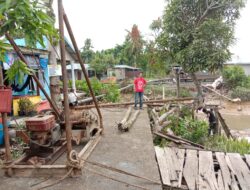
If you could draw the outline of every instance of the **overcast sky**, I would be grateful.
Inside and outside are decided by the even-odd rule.
[[[64,0],[64,6],[72,27],[79,47],[83,47],[85,38],[89,38],[91,39],[95,50],[99,50],[112,48],[117,44],[122,44],[127,33],[126,29],[130,30],[134,23],[138,25],[139,29],[144,37],[148,38],[150,34],[149,26],[155,18],[156,19],[162,15],[165,5],[165,0]],[[242,12],[242,18],[237,22],[236,34],[237,42],[233,48],[232,46],[232,52],[235,54],[234,59],[238,62],[250,62],[250,53],[248,53],[249,49],[250,41],[250,2],[248,2],[246,7]],[[54,2],[55,13],[57,11],[57,1]]]

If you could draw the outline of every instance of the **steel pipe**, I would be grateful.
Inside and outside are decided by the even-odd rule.
[[[62,74],[63,82],[63,86],[64,104],[64,109],[66,134],[67,146],[67,154],[69,159],[69,155],[72,150],[71,137],[72,139],[72,132],[70,120],[70,113],[68,95],[68,81],[66,65],[66,58],[65,51],[66,53],[65,47],[64,32],[63,13],[63,7],[62,0],[58,0],[58,10],[59,24],[60,42],[61,61]]]
[[[93,100],[99,117],[100,127],[102,130],[103,128],[103,121],[101,112],[99,108],[97,100],[95,96],[89,79],[88,76],[87,72],[85,68],[84,63],[81,57],[76,41],[74,36],[73,33],[72,29],[66,14],[64,10],[63,18],[70,37],[76,54],[79,62],[81,66],[82,70],[86,80],[90,93]],[[103,130],[102,131],[103,133]]]

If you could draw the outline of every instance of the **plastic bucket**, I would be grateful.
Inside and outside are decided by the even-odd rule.
[[[3,129],[2,118],[0,118],[0,145],[3,145],[4,143],[4,133]],[[8,127],[10,124],[10,123],[8,120],[7,123]]]
[[[12,89],[10,88],[4,87],[6,86],[0,86],[0,113],[10,113],[11,111],[12,95]]]

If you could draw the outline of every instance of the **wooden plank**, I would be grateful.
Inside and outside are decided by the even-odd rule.
[[[68,171],[69,169],[67,165],[43,165],[39,166],[27,165],[16,165],[9,167],[5,167],[6,171],[11,171],[11,176],[20,177],[46,177],[50,176],[57,177],[61,177],[65,175]],[[81,169],[74,169],[72,175],[75,176],[80,176],[81,174]]]
[[[224,183],[222,175],[222,171],[220,170],[218,170],[218,176],[217,181],[219,190],[225,190]]]
[[[161,176],[161,178],[164,186],[165,185],[171,186],[169,174],[169,169],[167,163],[167,159],[166,161],[164,149],[156,146],[155,148],[156,156],[158,163]]]
[[[215,153],[216,157],[216,158],[219,164],[222,176],[223,185],[225,189],[226,190],[230,190],[231,188],[232,183],[231,174],[226,161],[225,158],[225,154],[222,152],[217,152]],[[219,182],[218,183],[219,185]]]
[[[187,184],[188,188],[188,189],[192,190],[196,190],[197,185],[198,181],[198,162],[197,151],[195,150],[188,150],[187,148],[186,152],[186,156],[185,163],[183,171],[183,175]]]
[[[234,140],[233,134],[232,136],[231,132],[224,119],[221,115],[220,112],[217,112],[217,115],[222,127],[223,127],[223,129],[225,133],[228,138],[233,138]]]
[[[183,149],[179,149],[175,147],[172,147],[171,149],[172,153],[173,163],[175,170],[175,171],[177,175],[178,183],[176,187],[181,187],[182,178],[183,174],[184,158],[185,154],[185,150]]]
[[[229,169],[230,169],[231,173],[231,177],[232,183],[231,185],[232,189],[237,190],[239,190],[238,183],[236,180],[236,174],[231,164],[229,157],[226,155],[225,154],[225,159]]]
[[[244,157],[245,155],[246,161],[246,162],[250,168],[250,155],[245,154]]]
[[[165,153],[165,157],[167,161],[168,169],[169,167],[169,174],[170,178],[171,186],[176,187],[178,186],[178,176],[176,172],[176,168],[175,165],[177,161],[175,156],[174,158],[174,155],[171,148],[167,147],[165,148],[164,149]]]
[[[249,190],[250,188],[250,171],[248,167],[240,155],[241,154],[235,153],[227,153],[227,155],[231,163],[231,167],[232,167],[236,175],[236,177],[238,180],[240,186],[242,190]]]
[[[214,170],[214,166],[213,161],[212,152],[208,151],[199,151],[199,190],[217,190],[218,188],[218,186]]]

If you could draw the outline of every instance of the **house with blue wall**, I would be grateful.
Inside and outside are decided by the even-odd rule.
[[[21,50],[27,61],[29,67],[33,69],[34,72],[45,89],[48,94],[50,94],[50,90],[49,86],[50,82],[49,75],[49,52],[48,48],[49,44],[48,40],[45,37],[44,40],[46,46],[42,47],[39,43],[36,44],[36,48],[27,48],[26,44],[24,39],[16,39],[15,41]],[[24,77],[23,83],[18,84],[18,83],[11,84],[13,92],[13,107],[14,115],[17,115],[18,108],[16,108],[18,103],[19,99],[23,97],[27,97],[34,103],[38,103],[45,99],[45,97],[41,90],[38,87],[33,78],[28,75]],[[10,47],[5,54],[5,61],[1,64],[3,64],[3,70],[4,76],[6,76],[6,72],[11,66],[18,57],[15,51]]]

